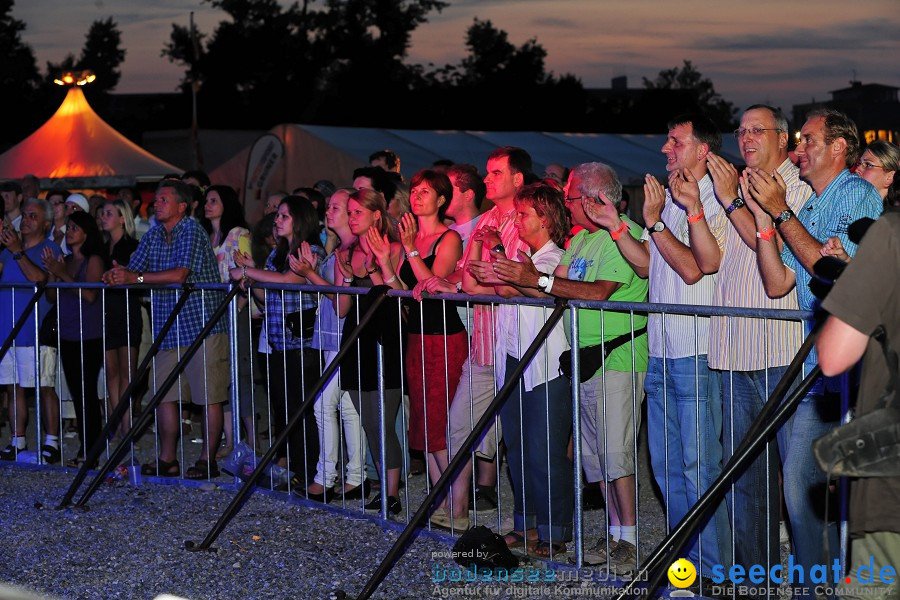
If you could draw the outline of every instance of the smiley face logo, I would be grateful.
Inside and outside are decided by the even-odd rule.
[[[677,588],[686,588],[693,584],[696,578],[696,570],[693,564],[688,560],[681,558],[674,562],[669,568],[667,572],[670,583]]]

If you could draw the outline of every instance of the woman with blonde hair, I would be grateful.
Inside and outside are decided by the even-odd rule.
[[[358,412],[377,465],[380,469],[380,446],[371,446],[374,441],[384,445],[386,477],[381,483],[381,493],[388,495],[388,512],[400,514],[399,483],[402,454],[399,440],[393,426],[402,400],[401,344],[404,339],[396,305],[386,301],[358,338],[357,352],[350,352],[340,365],[341,389],[347,390]],[[388,219],[386,203],[382,194],[371,189],[359,189],[348,198],[348,226],[359,241],[349,252],[348,260],[339,257],[335,264],[335,286],[368,287],[393,284],[403,260],[402,248]],[[371,302],[368,297],[341,294],[335,306],[338,316],[345,317],[342,339],[356,328],[359,317],[367,311]],[[379,420],[379,375],[384,379],[384,437]],[[383,372],[379,373],[375,359],[378,344],[383,350]],[[380,510],[381,495],[366,505],[367,509]]]
[[[109,411],[115,410],[122,396],[136,372],[143,325],[141,316],[139,292],[132,290],[108,288],[105,297],[105,328],[106,338],[105,369]],[[134,218],[129,202],[119,199],[105,201],[99,210],[98,217],[101,228],[108,238],[108,248],[109,264],[127,265],[138,244],[135,234]],[[131,414],[129,409],[122,418],[117,435],[123,435],[131,429]]]

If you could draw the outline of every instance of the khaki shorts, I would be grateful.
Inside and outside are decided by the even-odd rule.
[[[222,403],[229,400],[229,388],[231,381],[229,348],[227,333],[210,335],[188,364],[176,384],[172,386],[163,398],[162,402],[177,402],[180,394],[182,402],[192,402],[198,405]],[[179,357],[187,351],[187,346],[174,349],[159,351],[155,361],[155,368],[151,373],[151,390],[155,390],[162,385],[170,373],[174,371]]]
[[[607,371],[605,377],[606,394],[604,399],[603,377],[600,372],[586,382],[580,384],[580,400],[582,464],[587,481],[592,483],[603,480],[612,481],[635,473],[635,457],[634,450],[635,430],[640,428],[640,405],[643,400],[645,372],[634,372],[634,384],[631,372]],[[633,399],[633,389],[637,397]]]
[[[0,385],[7,384],[16,384],[22,387],[34,388],[34,374],[35,360],[34,347],[20,346],[14,349],[10,348],[0,363]],[[49,346],[39,346],[40,387],[55,387],[57,379],[57,349]]]
[[[495,396],[494,366],[477,366],[470,357],[463,364],[460,380],[449,411],[449,455],[451,460],[471,432],[474,424],[478,422]],[[476,442],[474,448],[477,456],[491,461],[496,456],[498,439],[502,436],[499,417]]]

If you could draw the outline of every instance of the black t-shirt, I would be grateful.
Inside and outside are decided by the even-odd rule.
[[[871,335],[879,325],[884,325],[891,348],[900,352],[900,213],[890,213],[884,215],[869,229],[856,254],[823,303],[825,309],[861,333]],[[888,478],[862,478],[851,483],[850,527],[852,535],[876,531],[900,532],[900,477]],[[879,400],[889,379],[889,373],[880,343],[870,338],[863,361],[857,414],[862,415],[872,411]]]

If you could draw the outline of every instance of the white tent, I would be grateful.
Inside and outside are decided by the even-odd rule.
[[[289,190],[302,186],[309,186],[321,179],[327,179],[340,186],[351,184],[352,169],[367,164],[368,156],[376,150],[391,149],[399,155],[403,174],[408,176],[440,159],[449,159],[458,163],[471,163],[483,171],[487,156],[495,147],[510,145],[522,147],[531,154],[537,174],[549,163],[558,163],[569,166],[592,161],[605,162],[614,168],[625,186],[640,186],[647,171],[663,177],[665,161],[660,151],[667,135],[550,133],[542,132],[498,132],[384,129],[380,128],[358,128],[289,124],[281,124],[269,130],[283,141],[285,152],[282,161],[274,171],[269,183],[269,190]],[[243,189],[249,146],[211,172],[212,181]],[[724,135],[722,155],[735,164],[742,164],[736,141],[729,135]],[[248,207],[248,217],[258,207]]]

